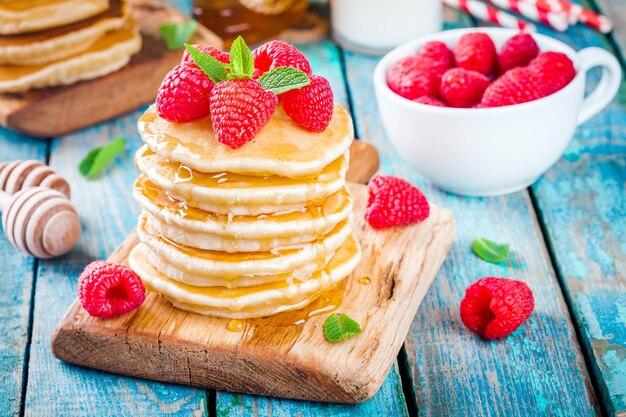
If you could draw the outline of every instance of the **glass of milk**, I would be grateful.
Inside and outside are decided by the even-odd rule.
[[[331,0],[331,21],[334,39],[344,48],[370,54],[382,54],[405,42],[425,34],[440,31],[442,27],[442,6],[440,0]]]

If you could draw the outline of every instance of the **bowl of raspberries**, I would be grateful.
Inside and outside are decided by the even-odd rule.
[[[382,58],[374,71],[374,85],[379,110],[388,137],[401,154],[420,172],[441,188],[458,194],[479,196],[502,195],[523,189],[534,182],[560,158],[578,126],[604,108],[617,93],[621,79],[621,69],[615,57],[603,49],[592,47],[577,51],[560,41],[543,35],[526,33],[504,28],[450,30],[425,36],[397,47]],[[602,76],[591,92],[585,96],[586,74],[592,67],[603,67]]]

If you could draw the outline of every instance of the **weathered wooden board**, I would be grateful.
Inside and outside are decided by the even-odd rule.
[[[154,100],[158,87],[166,73],[180,61],[180,52],[168,50],[157,29],[161,23],[183,21],[185,17],[165,4],[149,0],[131,0],[135,20],[139,23],[143,42],[141,51],[133,57],[127,66],[118,71],[103,77],[67,86],[32,90],[26,93],[12,94],[0,94],[0,124],[14,130],[38,137],[50,137],[64,134],[92,125],[128,112]],[[221,41],[211,32],[201,26],[195,36],[194,42],[220,45]]]
[[[358,134],[375,144],[381,155],[381,171],[402,176],[420,187],[432,201],[451,208],[457,221],[457,238],[449,256],[417,314],[405,343],[415,396],[412,400],[421,414],[455,416],[479,415],[492,416],[564,415],[595,415],[598,411],[595,397],[565,304],[538,227],[531,203],[526,192],[498,198],[465,198],[439,191],[404,161],[386,138],[377,109],[372,86],[372,75],[377,59],[346,52],[344,58]],[[478,278],[489,275],[504,276],[525,280],[531,287],[536,299],[536,311],[520,330],[503,340],[487,342],[467,330],[460,321],[458,309],[466,287]],[[493,265],[482,261],[471,253],[471,241],[482,236],[511,244],[513,257],[504,265]]]
[[[587,356],[608,416],[626,416],[626,273],[626,239],[626,84],[622,84],[618,97],[601,113],[584,124],[578,129],[572,142],[556,165],[533,186],[532,192],[538,208],[538,212],[574,318],[580,333]],[[607,38],[588,28],[579,25],[564,34],[551,34],[579,49],[590,45],[613,49]],[[626,16],[610,15],[618,23],[617,30],[626,30],[623,25]],[[596,71],[590,74],[590,85],[595,85],[600,75]]]
[[[151,293],[136,312],[118,319],[104,320],[91,317],[76,300],[54,333],[52,340],[52,352],[58,358],[71,363],[116,373],[181,384],[286,398],[351,403],[369,400],[378,391],[397,356],[417,308],[430,286],[454,239],[454,220],[450,212],[437,206],[432,206],[430,216],[420,224],[381,231],[373,230],[364,220],[368,194],[365,186],[351,183],[350,187],[354,201],[355,233],[362,246],[363,256],[358,266],[341,286],[304,309],[259,319],[246,320],[242,333],[228,330],[228,319],[204,316],[177,309],[157,294]],[[330,344],[324,338],[322,326],[329,313],[318,314],[314,312],[327,308],[329,302],[337,307],[335,311],[347,314],[361,324],[364,333],[341,344]],[[126,263],[129,252],[139,241],[132,233],[110,258],[111,262]],[[363,285],[361,278],[371,281]]]
[[[0,416],[19,415],[22,404],[22,389],[24,381],[28,372],[26,362],[29,347],[28,343],[30,332],[30,310],[34,280],[35,259],[20,253],[16,253],[7,239],[0,235],[0,335],[0,403]],[[17,159],[32,159],[45,160],[47,143],[43,141],[35,140],[0,128],[0,161],[6,158]]]

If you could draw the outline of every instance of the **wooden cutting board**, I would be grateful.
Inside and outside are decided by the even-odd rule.
[[[127,66],[118,71],[103,77],[67,86],[32,90],[25,93],[0,94],[0,125],[36,137],[50,137],[62,135],[115,117],[154,101],[158,87],[168,71],[180,62],[181,52],[168,50],[161,36],[158,32],[158,28],[162,23],[179,22],[189,19],[172,8],[155,0],[128,0],[132,7],[133,15],[140,27],[143,43],[141,51],[133,57]],[[200,24],[192,42],[221,46],[222,42],[218,37]]]
[[[229,331],[229,320],[204,316],[177,309],[155,293],[149,293],[144,304],[134,313],[113,320],[102,320],[88,316],[77,299],[55,331],[52,340],[52,352],[59,359],[76,364],[115,373],[174,383],[278,397],[335,402],[360,402],[371,398],[380,387],[397,356],[416,311],[439,269],[453,241],[454,221],[451,211],[432,205],[430,217],[421,224],[375,232],[363,219],[368,195],[365,185],[350,183],[355,203],[355,231],[363,249],[363,258],[354,272],[343,284],[302,310],[284,313],[266,318],[242,320],[242,331]],[[361,324],[364,333],[343,342],[331,345],[323,336],[323,323],[331,312],[346,313]],[[361,142],[355,142],[349,175],[352,180],[367,181],[379,165],[375,148]],[[108,259],[113,262],[126,263],[129,252],[139,242],[134,231]]]

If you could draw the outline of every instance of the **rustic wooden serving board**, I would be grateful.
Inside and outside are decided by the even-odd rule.
[[[242,331],[229,331],[229,320],[204,316],[177,309],[155,293],[148,294],[145,303],[134,313],[112,320],[102,320],[89,316],[76,299],[55,331],[52,340],[52,353],[61,360],[110,372],[182,384],[278,397],[335,402],[360,402],[371,398],[382,384],[403,343],[415,313],[453,242],[454,220],[450,211],[433,205],[429,219],[417,225],[375,232],[364,220],[367,192],[365,185],[350,183],[355,203],[355,230],[363,249],[363,258],[354,272],[342,285],[303,309],[266,318],[245,320]],[[330,344],[323,337],[322,326],[332,311],[347,314],[361,324],[363,331],[361,335],[338,344]],[[351,149],[352,159],[347,178],[353,181],[366,182],[378,167],[378,155],[371,145],[355,141]],[[113,262],[126,263],[129,252],[139,242],[134,231],[108,259]]]
[[[163,23],[180,22],[189,19],[172,8],[155,0],[128,0],[132,7],[133,15],[140,27],[143,43],[141,51],[133,57],[127,66],[118,71],[103,77],[67,86],[32,90],[26,93],[0,94],[0,125],[36,137],[51,137],[65,134],[112,118],[154,101],[158,87],[169,70],[180,62],[181,52],[168,50],[157,28]],[[193,42],[221,46],[222,41],[213,33],[200,25]]]

